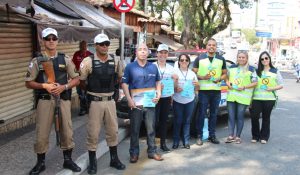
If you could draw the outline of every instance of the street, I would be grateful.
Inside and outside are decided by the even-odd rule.
[[[285,84],[283,90],[279,91],[280,100],[278,104],[277,109],[273,110],[271,121],[271,136],[269,142],[264,145],[260,143],[251,143],[251,122],[249,117],[245,118],[245,123],[242,135],[242,144],[224,143],[227,136],[227,118],[223,117],[218,120],[217,135],[221,142],[220,146],[205,142],[203,146],[199,146],[195,144],[195,139],[191,139],[191,149],[189,150],[182,148],[163,155],[165,161],[159,162],[147,158],[146,149],[147,149],[145,137],[140,140],[140,154],[139,161],[135,164],[129,163],[129,138],[125,139],[119,146],[119,152],[121,161],[126,164],[127,168],[123,171],[116,170],[109,167],[109,162],[110,158],[108,152],[98,160],[98,175],[110,175],[114,174],[135,175],[170,174],[174,175],[189,174],[204,174],[223,175],[232,174],[236,175],[240,174],[247,175],[282,175],[299,174],[300,170],[300,148],[300,135],[298,127],[300,123],[299,117],[300,111],[296,109],[300,107],[300,97],[299,90],[300,84],[295,83],[295,79],[291,79],[290,73],[283,73]],[[170,136],[168,142],[168,146],[172,147],[172,140]],[[87,175],[86,171],[82,174]]]

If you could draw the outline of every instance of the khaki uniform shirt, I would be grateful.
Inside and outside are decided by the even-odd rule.
[[[80,67],[80,80],[84,80],[83,81],[87,79],[88,75],[92,73],[92,58],[88,57],[87,57],[81,62]],[[109,54],[108,56],[108,60],[111,60],[115,59],[115,70],[118,74],[118,78],[120,78],[123,76],[124,68],[124,63],[118,57],[112,58]],[[88,91],[87,93],[92,95],[100,97],[107,96],[111,96],[115,93],[114,92],[106,93],[96,93],[90,92]],[[97,55],[95,54],[94,53],[94,58],[95,60],[99,60],[101,61],[99,62],[105,63],[99,59]]]
[[[36,77],[37,78],[39,71],[38,63],[37,61],[37,57],[36,57],[32,59],[29,65],[25,79],[25,81],[35,81]],[[65,60],[66,64],[67,72],[69,76],[69,77],[74,78],[79,76],[79,74],[75,72],[75,66],[71,59],[66,55],[65,56]],[[52,59],[56,58],[58,53],[53,57],[51,58],[45,53],[42,55],[49,60],[47,61],[52,61]]]

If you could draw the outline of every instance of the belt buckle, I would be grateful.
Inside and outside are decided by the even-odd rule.
[[[102,99],[100,97],[96,96],[94,96],[94,100],[97,101],[102,101]]]

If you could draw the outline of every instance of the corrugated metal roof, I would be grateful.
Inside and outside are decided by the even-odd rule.
[[[167,45],[172,49],[176,51],[176,50],[180,49],[184,49],[184,46],[182,44],[178,43],[177,42],[172,40],[165,35],[151,35],[153,36],[148,36],[154,39],[155,40]]]

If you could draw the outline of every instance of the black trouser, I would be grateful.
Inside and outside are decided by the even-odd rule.
[[[251,113],[252,133],[252,138],[258,140],[260,140],[259,139],[268,141],[268,140],[270,136],[270,118],[273,107],[275,104],[275,100],[264,100],[266,101],[258,100],[253,100],[252,105]],[[261,130],[260,127],[259,119],[262,112],[262,121]]]
[[[170,109],[171,101],[171,97],[162,97],[164,98],[160,98],[160,99],[156,106],[156,125],[158,128],[158,132],[160,136],[161,144],[164,144],[165,142],[166,137],[167,133],[167,121]]]

